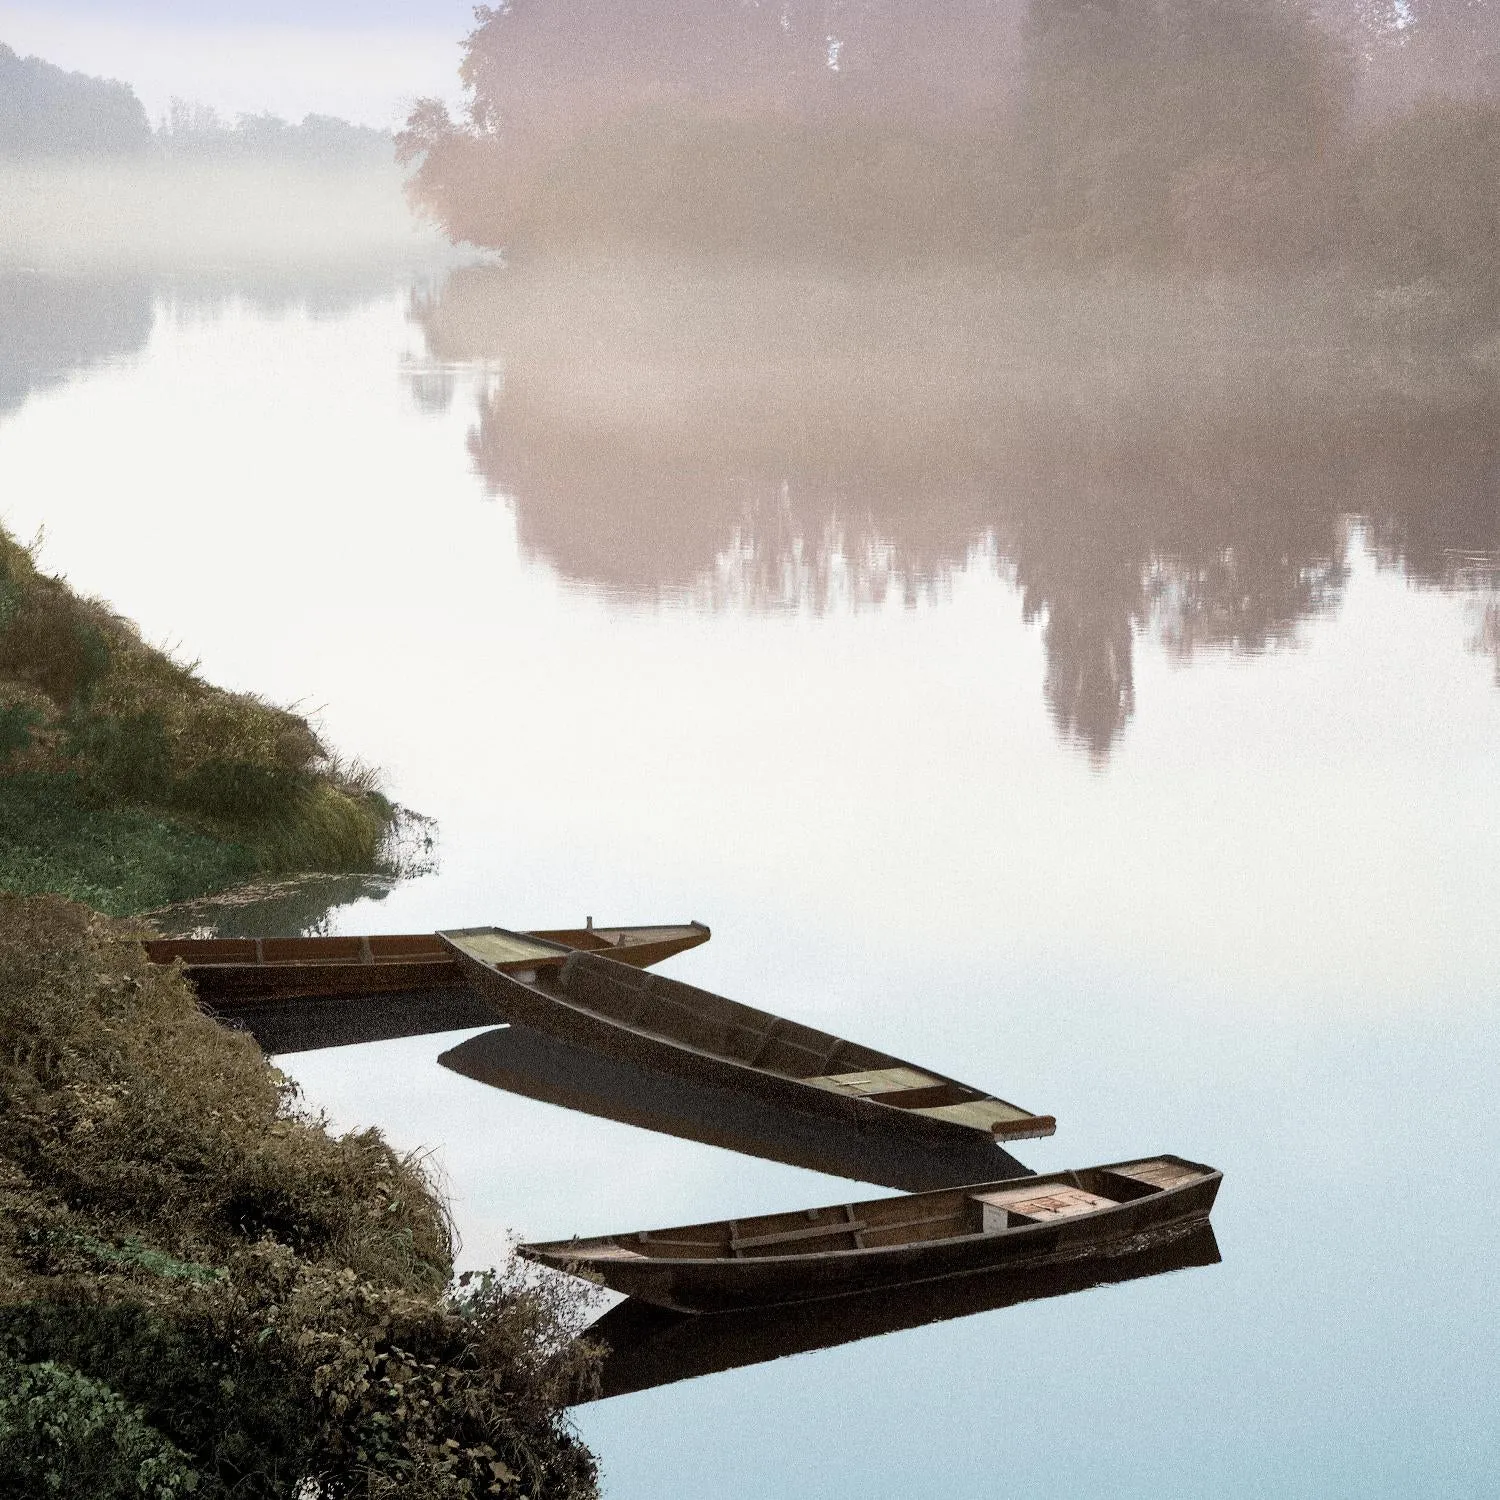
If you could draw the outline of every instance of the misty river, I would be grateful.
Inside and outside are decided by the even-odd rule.
[[[1495,1308],[1500,1066],[1500,546],[1495,378],[1416,345],[1384,360],[1334,331],[1341,288],[1325,284],[1287,319],[1288,294],[1151,284],[994,286],[955,267],[933,283],[724,265],[670,270],[627,258],[596,264],[461,267],[420,276],[0,276],[0,519],[78,589],[104,598],[219,682],[312,712],[331,743],[383,767],[391,794],[439,823],[438,870],[330,913],[331,932],[703,920],[714,936],[663,972],[959,1075],[1059,1121],[1056,1137],[1015,1148],[1040,1171],[1170,1151],[1223,1169],[1215,1264],[942,1322],[608,1400],[576,1412],[613,1500],[663,1496],[1486,1496],[1500,1455]],[[435,1064],[454,1034],[288,1057],[310,1105],[434,1153],[472,1267],[503,1258],[512,1235],[543,1240],[843,1201],[848,1183],[484,1088]]]

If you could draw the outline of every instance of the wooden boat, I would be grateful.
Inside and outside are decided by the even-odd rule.
[[[493,1088],[650,1131],[900,1191],[918,1191],[1004,1177],[1027,1178],[1031,1171],[986,1134],[960,1130],[941,1143],[912,1139],[905,1133],[869,1131],[825,1115],[769,1106],[754,1094],[658,1071],[519,1025],[508,1025],[468,1037],[438,1057],[439,1065]],[[363,1001],[361,1020],[365,1025],[370,1006]]]
[[[440,932],[472,977],[511,1021],[658,1071],[747,1093],[775,1105],[936,1144],[980,1135],[996,1141],[1053,1134],[1055,1121],[903,1060],[682,983],[632,971],[594,953],[575,951],[540,937],[491,927]]]
[[[1088,1258],[1134,1237],[1208,1218],[1222,1175],[1210,1167],[1167,1155],[1106,1166],[820,1208],[680,1227],[520,1246],[518,1252],[535,1261],[597,1280],[633,1297],[686,1312],[711,1312],[812,1300],[998,1269],[1034,1270],[1049,1263]]]
[[[407,993],[464,986],[467,977],[450,949],[436,934],[335,937],[203,939],[152,939],[143,944],[151,961],[163,963],[181,960],[203,1003],[215,1009],[237,1002],[343,995],[370,996],[388,992]],[[618,964],[645,967],[704,943],[712,936],[707,926],[694,922],[685,925],[593,927],[547,930],[527,935],[562,949],[605,953]]]
[[[1212,1225],[1205,1220],[1101,1246],[1101,1253],[1077,1260],[1056,1260],[1036,1268],[1001,1269],[774,1307],[756,1307],[708,1315],[686,1314],[628,1297],[588,1327],[584,1337],[605,1350],[602,1364],[578,1394],[577,1401],[600,1400],[930,1324],[1221,1262]]]

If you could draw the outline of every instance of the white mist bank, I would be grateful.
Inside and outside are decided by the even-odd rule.
[[[332,169],[252,162],[190,163],[149,160],[0,163],[0,264],[33,268],[134,270],[210,266],[254,266],[293,260],[302,263],[377,261],[403,267],[461,259],[438,230],[416,218],[405,201],[400,168]]]

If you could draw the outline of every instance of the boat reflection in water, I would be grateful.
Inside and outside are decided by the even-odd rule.
[[[936,1145],[886,1132],[866,1132],[849,1123],[800,1113],[749,1093],[656,1072],[513,1024],[473,1037],[438,1057],[444,1067],[485,1084],[559,1106],[665,1134],[858,1181],[911,1191],[1032,1175],[1029,1169],[1000,1147],[980,1138]]]
[[[596,1391],[581,1393],[580,1401],[599,1400],[934,1323],[1188,1268],[1218,1264],[1221,1258],[1211,1224],[1205,1222],[1119,1243],[1113,1252],[1021,1271],[989,1272],[786,1306],[704,1315],[681,1313],[630,1298],[593,1323],[587,1336],[605,1348]]]
[[[222,1022],[249,1032],[266,1053],[277,1055],[486,1026],[507,1018],[503,1009],[471,985],[443,942],[433,933],[403,935],[263,937],[178,937],[149,939],[143,945],[153,963],[180,963],[202,1006]],[[597,927],[589,926],[530,933],[563,950],[601,951],[624,967],[648,967],[709,940],[710,930],[702,924]]]

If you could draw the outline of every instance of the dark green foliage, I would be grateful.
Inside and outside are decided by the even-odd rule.
[[[55,1496],[62,1500],[85,1496],[92,1500],[174,1500],[200,1493],[200,1477],[178,1450],[145,1422],[143,1415],[103,1384],[52,1362],[17,1364],[0,1351],[0,1493],[18,1496]]]
[[[250,824],[267,822],[294,804],[309,788],[307,774],[279,765],[267,765],[214,757],[197,764],[173,789],[172,802],[185,810],[232,822]]]
[[[1321,219],[1330,180],[1323,163],[1348,107],[1348,75],[1335,46],[1294,7],[1275,0],[1165,0],[1149,5],[1081,5],[1065,0],[1033,0],[1028,10],[1019,151],[1026,182],[1026,223],[1036,251],[1071,264],[1125,257],[1160,262],[1206,260],[1215,266],[1305,261],[1327,249]]]
[[[163,718],[159,712],[149,710],[106,718],[87,719],[77,724],[70,745],[89,767],[93,783],[108,797],[128,802],[161,805],[168,802],[172,788],[172,755]]]
[[[179,160],[250,161],[308,165],[324,170],[334,167],[375,169],[388,168],[394,154],[390,133],[325,115],[307,114],[298,125],[268,113],[240,115],[233,121],[221,118],[213,107],[174,100],[169,114],[156,135],[156,144],[167,157]]]
[[[30,894],[59,890],[113,915],[145,911],[215,890],[223,890],[252,878],[258,867],[257,855],[246,845],[208,835],[139,807],[103,805],[74,773],[33,772],[0,773],[0,889]]]
[[[836,22],[810,6],[679,5],[668,23],[661,0],[588,8],[559,4],[482,8],[459,74],[470,95],[458,120],[437,100],[419,101],[396,141],[413,201],[458,239],[506,249],[515,261],[559,251],[686,251],[709,256],[826,259],[835,264],[920,259],[989,266],[997,272],[1183,272],[1210,278],[1353,273],[1367,279],[1372,309],[1388,284],[1436,283],[1488,329],[1500,316],[1495,108],[1472,68],[1460,90],[1452,66],[1478,50],[1485,6],[1416,7],[1398,43],[1387,14],[1371,33],[1354,10],[1302,0],[1031,0],[1024,5],[949,2],[923,13],[906,0],[841,8]],[[1405,119],[1377,118],[1359,92],[1384,68],[1400,86],[1385,96],[1421,100]],[[818,59],[832,25],[848,67]],[[1469,93],[1471,103],[1434,102],[1422,85]],[[1448,37],[1439,67],[1427,41]]]
[[[448,1220],[419,1163],[399,1156],[373,1131],[332,1139],[250,1041],[208,1021],[177,974],[152,966],[124,931],[63,900],[0,897],[0,1360],[31,1392],[25,1418],[0,1426],[0,1462],[22,1477],[45,1471],[38,1453],[69,1464],[70,1495],[128,1495],[129,1465],[161,1460],[160,1496],[180,1472],[198,1474],[197,1496],[289,1500],[310,1479],[329,1497],[591,1497],[595,1488],[593,1460],[563,1423],[562,1408],[591,1369],[591,1351],[574,1338],[579,1308],[558,1286],[487,1277],[454,1289]],[[46,1496],[28,1477],[2,1493]]]
[[[384,169],[392,159],[390,133],[325,115],[308,114],[298,125],[268,114],[242,115],[232,121],[221,120],[212,108],[174,100],[169,116],[157,133],[152,131],[144,108],[128,84],[65,70],[36,57],[22,57],[0,43],[0,158],[140,156],[155,149],[171,157],[248,160]]]
[[[44,719],[40,710],[28,704],[14,704],[0,707],[0,768],[10,761],[17,753],[26,749],[31,744],[31,732]]]
[[[466,120],[455,124],[438,101],[420,101],[397,140],[398,155],[417,164],[412,196],[456,236],[512,249],[593,241],[664,245],[718,253],[851,257],[1021,255],[1070,265],[1111,260],[1283,263],[1326,254],[1328,161],[1348,109],[1350,74],[1338,45],[1285,0],[1163,0],[1137,5],[1034,0],[1026,7],[952,1],[931,14],[892,0],[827,20],[808,7],[765,8],[694,4],[666,25],[652,0],[585,16],[573,7],[571,45],[559,46],[569,6],[483,10],[460,73],[471,94]],[[829,25],[849,66],[828,65]]]
[[[1007,237],[1016,213],[1015,175],[993,136],[961,125],[920,130],[889,123],[809,123],[792,120],[704,120],[646,110],[580,135],[551,165],[536,200],[526,244],[638,243],[723,254],[753,246],[757,252],[850,259],[987,253]]]

